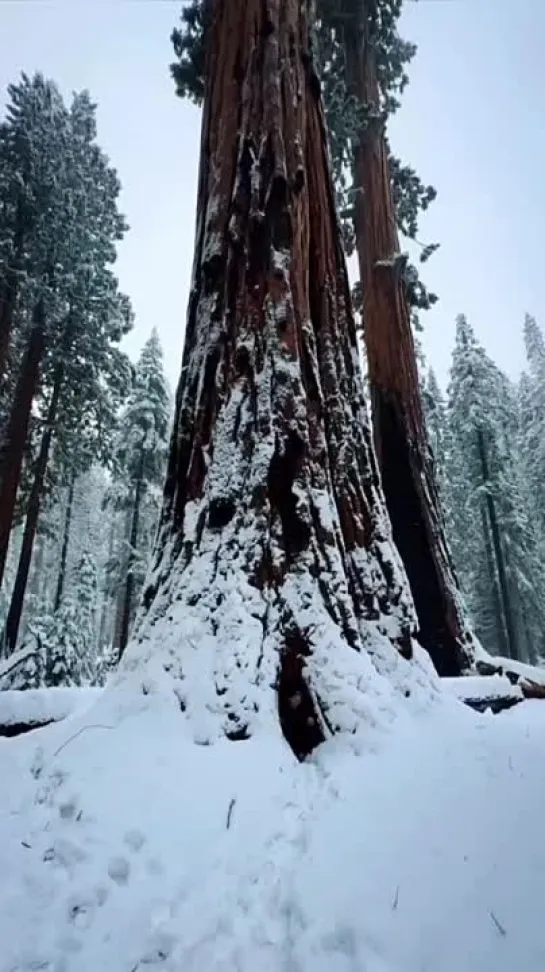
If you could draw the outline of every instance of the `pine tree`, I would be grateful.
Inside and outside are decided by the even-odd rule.
[[[545,529],[545,341],[536,320],[531,315],[526,315],[524,325],[524,337],[529,374],[522,376],[519,395],[521,442],[527,474],[535,501],[535,510],[543,529]]]
[[[128,513],[127,522],[128,532],[123,540],[128,546],[128,554],[120,591],[120,611],[117,647],[120,655],[124,653],[135,608],[135,595],[143,584],[145,568],[155,537],[160,507],[160,493],[165,475],[171,412],[171,398],[164,372],[162,352],[157,332],[155,328],[143,349],[136,367],[132,390],[121,422],[116,460],[120,478],[117,507]]]
[[[29,628],[29,637],[34,639],[36,649],[35,670],[41,674],[42,684],[47,687],[80,686],[95,682],[98,662],[96,639],[97,585],[96,569],[92,555],[86,552],[77,564],[76,581],[70,594],[65,597],[57,611],[48,618],[43,618]],[[22,675],[28,682],[28,675],[26,671]]]
[[[188,712],[201,742],[220,734],[238,740],[253,735],[262,720],[278,719],[287,740],[301,758],[328,734],[355,728],[368,701],[367,683],[379,671],[395,679],[412,670],[399,655],[411,656],[412,611],[405,579],[392,541],[366,415],[349,287],[334,199],[320,89],[310,45],[311,3],[292,0],[267,6],[256,0],[213,3],[206,46],[206,71],[194,273],[155,569],[144,593],[144,613],[124,663],[128,668],[148,662],[151,672],[169,672],[182,707]]]
[[[8,86],[9,99],[5,120],[0,126],[0,282],[0,392],[5,395],[8,360],[15,316],[20,302],[32,288],[32,279],[40,263],[39,272],[47,267],[52,273],[52,264],[45,251],[44,239],[39,240],[41,222],[45,212],[52,221],[57,220],[60,203],[57,191],[62,178],[66,138],[67,114],[58,88],[39,73],[30,78],[22,73],[20,83]]]
[[[515,389],[484,352],[467,321],[462,317],[458,319],[449,398],[452,435],[456,445],[455,462],[464,484],[466,501],[458,502],[454,493],[455,531],[459,534],[458,551],[453,547],[468,591],[473,617],[482,641],[492,652],[535,659],[540,648],[545,605],[542,593],[545,581],[542,563],[543,542],[532,509],[531,495],[525,478],[518,428],[517,398]]]
[[[446,402],[434,371],[430,368],[422,381],[422,395],[432,460],[434,467],[434,475],[437,485],[444,518],[448,521],[448,469],[451,446]],[[447,535],[450,532],[447,527]]]
[[[94,675],[91,684],[94,686],[105,686],[109,678],[116,669],[118,661],[117,653],[114,650],[112,645],[104,645],[99,649],[96,659]]]
[[[10,89],[13,105],[6,130],[14,168],[29,172],[27,190],[32,203],[25,245],[24,287],[17,298],[28,311],[20,320],[29,320],[16,385],[4,431],[0,468],[0,579],[3,571],[28,436],[30,415],[41,385],[43,412],[51,415],[50,400],[56,400],[54,423],[63,410],[61,397],[70,389],[81,399],[101,403],[100,389],[105,371],[109,371],[111,387],[116,373],[112,343],[119,340],[132,324],[128,300],[119,293],[117,281],[110,268],[116,256],[116,243],[128,228],[116,205],[121,183],[96,143],[96,109],[86,92],[74,96],[70,110],[65,107],[55,86],[37,76],[32,82],[23,76],[21,84]],[[36,106],[35,88],[46,92]]]

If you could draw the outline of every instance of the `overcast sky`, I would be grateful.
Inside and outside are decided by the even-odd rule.
[[[492,357],[514,377],[523,365],[521,329],[524,312],[529,309],[545,326],[545,279],[541,224],[545,207],[545,71],[542,48],[545,37],[545,0],[423,0],[407,3],[402,30],[419,47],[401,112],[391,125],[392,148],[438,188],[438,199],[422,222],[421,239],[441,242],[441,248],[425,268],[426,279],[441,300],[425,318],[424,351],[442,380],[446,381],[456,314],[465,311]],[[136,313],[136,327],[126,346],[133,357],[155,324],[161,336],[170,383],[176,385],[181,356],[192,256],[200,112],[175,97],[167,66],[172,58],[169,35],[179,16],[180,2],[161,0],[0,0],[0,97],[4,100],[6,85],[24,71],[40,70],[57,82],[65,94],[87,87],[98,104],[99,140],[119,172],[123,184],[122,207],[132,228],[121,247],[117,268],[122,287],[130,296]]]

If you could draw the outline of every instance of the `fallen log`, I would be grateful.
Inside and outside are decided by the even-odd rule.
[[[42,728],[53,723],[62,721],[89,708],[101,696],[102,688],[47,688],[34,690],[10,690],[0,691],[0,738],[10,738]]]
[[[490,711],[496,714],[513,706],[523,701],[524,697],[520,685],[515,685],[505,675],[495,672],[490,674],[469,675],[452,678],[445,678],[441,680],[443,686],[460,700],[473,709],[480,712]]]
[[[521,678],[518,684],[525,699],[541,699],[545,700],[545,685],[533,681],[527,678]]]

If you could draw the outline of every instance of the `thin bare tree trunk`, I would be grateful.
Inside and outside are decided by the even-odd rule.
[[[103,649],[107,641],[110,642],[111,626],[112,628],[110,615],[112,604],[112,599],[109,591],[107,570],[109,569],[112,560],[116,535],[116,520],[115,513],[112,512],[111,524],[109,534],[106,574],[105,578],[102,601],[101,616],[99,631],[99,650]]]
[[[126,588],[126,579],[128,575],[130,556],[130,551],[127,551],[131,528],[132,516],[132,510],[124,512],[122,530],[123,557],[122,562],[119,566],[119,585],[115,601],[115,611],[113,627],[113,646],[116,657],[121,658],[121,645]]]
[[[378,115],[362,132],[355,150],[355,230],[363,297],[363,317],[375,442],[394,538],[409,578],[419,623],[419,638],[441,675],[456,675],[469,665],[473,652],[473,637],[467,624],[451,557],[448,550],[425,423],[409,309],[402,277],[402,265],[391,190],[387,146],[381,114],[374,45],[376,0],[362,0],[359,15],[350,18],[345,33],[348,86],[358,100]]]
[[[72,474],[69,489],[65,514],[61,555],[58,572],[53,611],[57,611],[60,607],[63,595],[65,583],[67,560],[71,529],[76,476]]]
[[[142,448],[137,477],[132,512],[129,542],[130,546],[124,594],[119,643],[119,659],[124,654],[128,641],[132,613],[134,594],[134,576],[138,538],[141,499],[143,490],[144,462],[144,452]]]
[[[264,718],[276,717],[293,751],[301,759],[332,731],[355,730],[368,703],[366,685],[377,669],[406,671],[398,654],[412,655],[413,614],[405,578],[393,544],[366,415],[355,328],[339,225],[336,215],[320,89],[310,50],[311,5],[305,0],[215,0],[210,9],[194,272],[155,570],[144,595],[145,611],[123,664],[149,663],[170,674],[183,709],[202,712],[207,737],[248,738]],[[206,661],[201,668],[191,658],[201,650]]]
[[[31,580],[29,586],[29,595],[33,597],[38,602],[42,591],[42,575],[44,566],[45,552],[45,544],[43,536],[37,535],[31,571]]]

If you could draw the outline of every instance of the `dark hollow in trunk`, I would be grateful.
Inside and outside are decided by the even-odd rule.
[[[374,119],[363,131],[354,151],[355,197],[355,231],[363,298],[363,316],[375,441],[388,511],[396,544],[409,578],[419,624],[419,639],[430,655],[440,675],[454,676],[469,666],[473,650],[473,638],[466,621],[452,561],[449,554],[426,428],[409,309],[402,274],[403,269],[391,192],[387,145],[383,123]],[[375,109],[380,119],[380,94],[376,70],[374,45],[378,28],[375,0],[363,0],[357,15],[349,17],[345,31],[348,88],[360,103]]]
[[[366,703],[366,682],[375,666],[401,665],[395,653],[411,657],[413,620],[405,579],[391,537],[366,413],[355,326],[332,183],[320,89],[310,50],[311,3],[295,0],[216,0],[210,7],[194,272],[154,576],[142,600],[147,612],[137,626],[138,638],[126,654],[126,663],[136,662],[139,641],[153,653],[161,650],[161,633],[148,642],[146,633],[164,621],[167,638],[171,603],[180,617],[194,619],[210,663],[192,690],[194,667],[185,672],[184,643],[174,642],[164,663],[174,679],[182,711],[197,705],[206,679],[215,700],[206,705],[206,723],[233,740],[248,738],[263,711],[276,714],[285,737],[300,760],[324,737],[336,731],[355,731]],[[339,703],[340,684],[346,693],[345,703]]]

